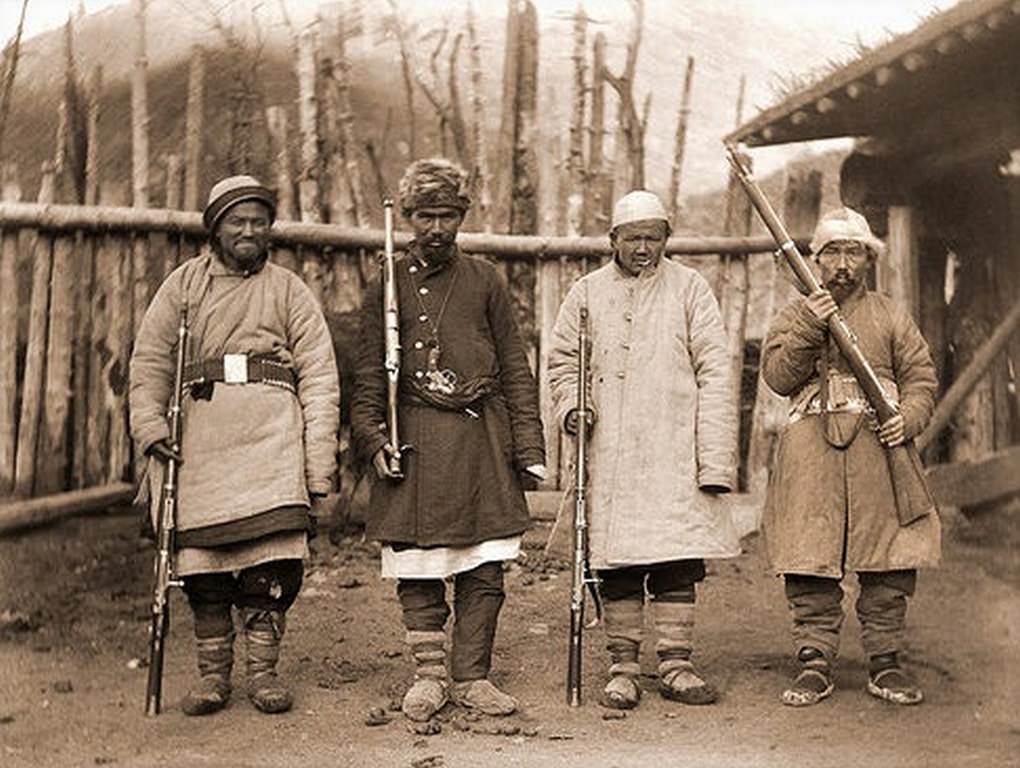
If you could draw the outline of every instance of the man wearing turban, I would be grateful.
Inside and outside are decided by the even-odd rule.
[[[382,542],[382,576],[396,579],[407,641],[416,665],[415,680],[403,699],[402,710],[411,720],[426,721],[451,698],[459,705],[495,716],[514,712],[517,702],[489,681],[494,636],[504,596],[502,561],[516,558],[529,520],[523,489],[544,476],[544,445],[537,389],[513,315],[508,288],[492,263],[460,252],[455,239],[470,202],[465,171],[447,159],[435,158],[413,162],[399,183],[400,209],[413,230],[414,240],[396,264],[402,358],[399,385],[398,424],[407,447],[389,445],[386,428],[387,382],[383,364],[385,348],[380,281],[370,283],[363,303],[360,347],[352,412],[352,431],[358,451],[374,464],[378,476],[372,490],[366,533]],[[449,670],[447,664],[445,624],[450,614],[445,579],[453,580],[453,623]],[[402,478],[392,473],[389,458],[398,448],[402,456]]]

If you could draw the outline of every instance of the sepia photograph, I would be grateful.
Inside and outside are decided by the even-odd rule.
[[[0,0],[0,767],[431,768],[1020,768],[1020,0]]]

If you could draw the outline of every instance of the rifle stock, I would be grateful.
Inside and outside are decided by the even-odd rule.
[[[182,587],[182,582],[174,577],[174,558],[177,503],[178,461],[170,457],[166,464],[156,531],[157,550],[154,565],[154,580],[150,630],[149,659],[146,693],[145,714],[150,717],[158,715],[161,710],[162,676],[165,646],[169,628],[169,589],[174,586]],[[179,453],[181,444],[183,384],[188,326],[188,308],[185,301],[180,310],[173,391],[168,416],[170,436],[169,441],[175,453]]]
[[[822,287],[750,171],[741,160],[736,148],[731,143],[725,143],[727,158],[737,178],[765,226],[776,242],[806,293],[813,293]],[[911,440],[903,444],[886,450],[900,523],[906,525],[924,516],[935,505],[923,476],[923,465],[914,444]],[[828,329],[864,392],[880,423],[884,423],[899,412],[898,406],[883,389],[876,374],[857,344],[855,335],[839,311],[828,318]],[[911,494],[897,483],[897,476],[915,484],[919,483],[931,501],[931,505],[923,508],[910,503]]]

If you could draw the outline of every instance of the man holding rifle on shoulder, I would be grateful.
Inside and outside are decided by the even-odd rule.
[[[790,706],[814,705],[833,691],[832,670],[843,620],[841,579],[849,572],[856,572],[861,586],[856,608],[869,665],[868,693],[897,704],[916,704],[923,698],[920,688],[901,665],[907,600],[914,593],[917,568],[939,564],[940,522],[917,462],[893,460],[915,450],[907,443],[923,431],[932,414],[937,383],[927,344],[907,311],[866,286],[866,274],[883,249],[863,216],[845,207],[822,216],[811,243],[821,286],[782,309],[773,321],[763,350],[762,375],[774,392],[790,398],[790,422],[780,440],[770,481],[763,524],[769,558],[775,571],[784,577],[800,670],[781,699]],[[878,423],[870,396],[829,328],[841,315],[850,329],[848,350],[855,343],[894,406],[891,416]]]
[[[382,577],[396,579],[408,645],[416,665],[415,680],[403,699],[402,710],[409,719],[425,722],[449,700],[492,716],[514,712],[518,703],[488,680],[497,621],[504,598],[502,561],[516,558],[529,520],[523,489],[544,477],[544,445],[537,389],[513,315],[508,286],[491,263],[460,252],[455,240],[469,204],[466,172],[443,157],[412,162],[399,184],[399,206],[415,237],[392,271],[399,310],[399,344],[403,351],[396,395],[400,445],[392,445],[393,424],[388,424],[387,365],[397,357],[385,329],[395,308],[384,307],[385,288],[379,280],[369,284],[363,304],[352,425],[356,447],[376,469],[366,533],[382,542]],[[445,625],[450,613],[444,580],[452,577],[454,622],[448,683]]]
[[[549,358],[549,382],[557,416],[568,432],[577,431],[578,323],[581,307],[587,307],[591,333],[590,386],[591,440],[588,454],[589,544],[591,564],[600,583],[611,668],[601,704],[624,710],[637,706],[641,694],[639,650],[644,636],[645,592],[650,596],[661,696],[687,704],[710,704],[718,695],[693,665],[696,584],[705,578],[705,559],[737,556],[741,548],[723,495],[733,489],[735,477],[736,410],[719,307],[708,284],[697,272],[664,257],[670,222],[659,199],[648,191],[632,191],[615,204],[610,235],[614,260],[578,281],[567,294],[556,321]],[[568,521],[557,520],[557,532],[569,527]]]
[[[161,285],[141,323],[130,364],[130,425],[138,449],[148,458],[147,485],[153,507],[158,510],[163,473],[170,459],[180,463],[174,565],[193,612],[200,680],[181,703],[186,715],[205,715],[224,708],[230,699],[234,633],[232,606],[239,608],[246,643],[249,699],[262,713],[288,711],[293,698],[276,673],[286,614],[301,586],[311,511],[320,506],[335,484],[340,392],[332,342],[321,308],[299,276],[269,261],[269,232],[275,216],[275,196],[254,178],[241,175],[224,179],[212,187],[203,217],[210,245],[173,271]],[[178,318],[183,305],[188,313],[181,450],[171,443],[167,412],[175,377],[174,350],[178,343]]]

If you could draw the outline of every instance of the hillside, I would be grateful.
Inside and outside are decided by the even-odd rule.
[[[798,26],[796,20],[754,17],[738,4],[701,0],[679,4],[665,0],[649,0],[636,81],[638,98],[653,92],[646,144],[648,186],[661,192],[667,188],[683,66],[688,54],[697,59],[683,186],[688,196],[721,187],[726,173],[718,138],[733,126],[740,75],[748,76],[745,116],[771,100],[769,83],[779,74],[808,69],[820,61],[819,30]],[[207,110],[205,185],[226,170],[227,102],[233,86],[231,67],[237,61],[225,53],[204,0],[153,1],[148,17],[151,198],[156,205],[163,199],[162,159],[167,151],[180,151],[183,132],[188,50],[196,42],[211,48],[206,82]],[[122,4],[85,17],[77,25],[75,42],[77,70],[82,77],[101,61],[106,85],[100,143],[104,178],[128,182],[130,169],[129,76],[133,61],[130,7]],[[7,143],[9,154],[18,161],[25,197],[36,195],[39,163],[51,153],[62,70],[62,32],[58,30],[27,40],[15,92]],[[408,158],[400,152],[406,126],[397,46],[381,27],[384,4],[361,4],[364,33],[351,47],[355,80],[354,103],[360,135],[380,137],[388,109],[394,115],[384,173],[391,184]],[[566,137],[572,68],[570,46],[572,0],[548,0],[539,3],[541,135]],[[265,40],[263,75],[267,104],[290,105],[292,133],[296,122],[296,84],[287,31],[273,2],[259,5],[260,31]],[[484,58],[490,144],[498,127],[505,3],[475,3]],[[632,19],[626,3],[590,0],[584,4],[591,19],[589,42],[599,30],[608,37],[610,68],[619,71]],[[404,0],[405,23],[419,38],[445,21],[454,31],[461,29],[464,5]],[[426,132],[418,154],[438,152],[435,116],[420,92],[416,94],[419,130]],[[234,3],[223,19],[251,40],[250,19],[243,4]],[[306,24],[315,7],[290,0],[294,25]],[[257,145],[255,173],[265,173],[265,152]],[[423,41],[417,52],[426,61],[432,41]],[[615,116],[615,96],[609,95],[607,117]],[[459,77],[466,98],[468,77],[464,70]],[[772,169],[783,159],[769,159]]]

